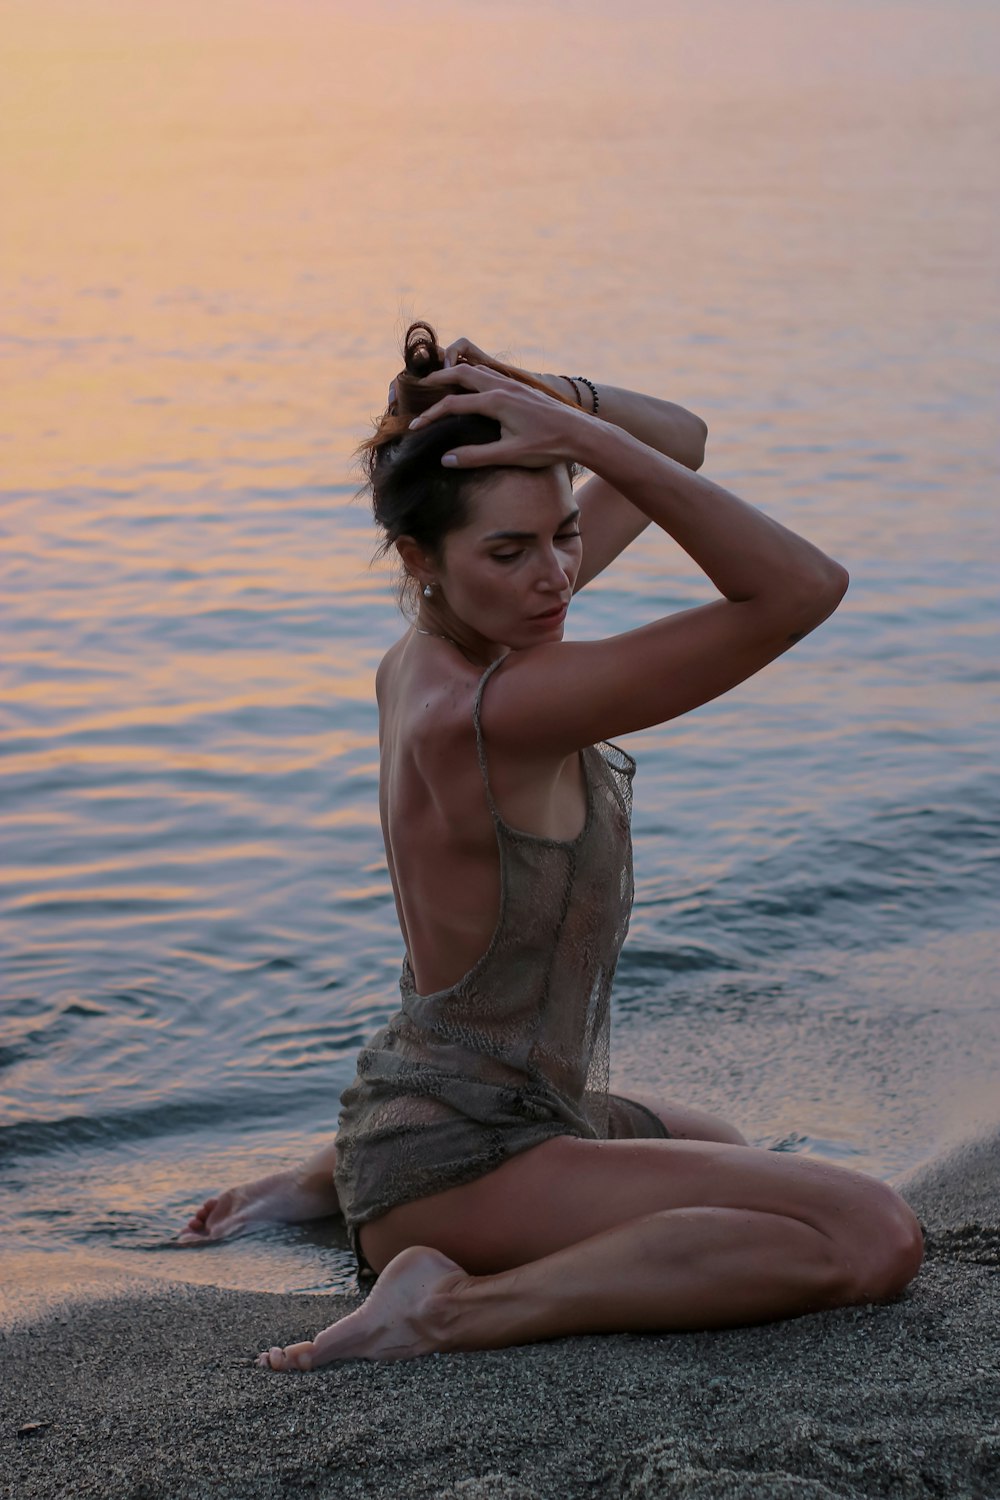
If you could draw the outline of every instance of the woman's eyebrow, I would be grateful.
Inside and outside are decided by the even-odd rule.
[[[537,540],[538,532],[528,531],[500,530],[489,534],[483,538],[484,543],[496,540]],[[580,509],[576,508],[561,519],[557,531],[561,531],[567,526],[577,521],[580,516]]]

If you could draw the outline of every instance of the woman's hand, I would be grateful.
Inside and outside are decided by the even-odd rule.
[[[445,369],[450,369],[461,363],[465,363],[477,366],[489,366],[494,362],[491,357],[466,338],[462,337],[456,340],[445,349],[439,347],[438,352],[443,361]]]
[[[500,361],[486,354],[469,340],[461,337],[445,349],[438,347],[438,353],[444,363],[445,368],[451,368],[460,363],[485,366],[493,369],[502,374],[508,373],[510,366],[497,370]],[[531,372],[535,380],[539,382],[551,392],[560,394],[564,399],[568,397],[567,377],[535,372]],[[577,388],[573,387],[574,399],[577,406],[581,405]],[[592,407],[583,406],[585,410],[592,410]]]
[[[452,390],[410,423],[411,430],[443,417],[479,414],[496,420],[501,426],[500,441],[461,447],[443,455],[441,464],[452,467],[520,466],[530,468],[542,468],[574,461],[594,420],[564,403],[483,365],[463,363],[425,376],[423,382],[429,389],[438,384]],[[466,388],[462,394],[453,393],[456,383]]]
[[[468,339],[463,337],[455,341],[446,348],[436,345],[436,351],[445,369],[451,369],[461,363],[475,365],[490,366],[493,362],[490,356],[480,349]],[[395,405],[397,398],[396,380],[389,384],[387,405],[390,412]]]

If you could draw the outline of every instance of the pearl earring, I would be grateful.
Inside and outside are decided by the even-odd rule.
[[[431,598],[433,594],[433,586],[430,582],[424,585],[423,592],[424,597]]]

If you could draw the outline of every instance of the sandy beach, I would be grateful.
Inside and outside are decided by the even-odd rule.
[[[309,1375],[279,1376],[255,1368],[252,1356],[266,1344],[306,1336],[355,1304],[348,1298],[277,1296],[170,1285],[130,1289],[11,1324],[3,1336],[2,1493],[6,1496],[168,1500],[308,1494],[320,1497],[427,1497],[434,1500],[570,1500],[585,1496],[682,1497],[686,1500],[801,1500],[943,1496],[993,1500],[1000,1494],[1000,1377],[997,1356],[1000,1237],[1000,1134],[962,1146],[911,1175],[902,1186],[927,1228],[926,1267],[905,1297],[894,1305],[845,1310],[767,1327],[701,1335],[580,1338],[500,1351],[430,1357],[403,1365],[346,1364]]]

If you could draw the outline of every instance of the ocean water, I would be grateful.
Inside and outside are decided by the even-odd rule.
[[[726,1112],[752,1137],[892,1176],[997,1115],[998,827],[997,395],[1000,16],[994,6],[895,0],[679,0],[675,5],[371,0],[363,9],[299,0],[140,7],[123,0],[41,0],[5,18],[0,446],[0,671],[0,1233],[9,1284],[67,1291],[100,1271],[283,1290],[349,1286],[352,1263],[335,1225],[271,1228],[211,1249],[178,1251],[169,1242],[205,1193],[298,1158],[330,1137],[359,1046],[394,1010],[401,948],[379,837],[374,667],[401,627],[350,461],[398,366],[398,333],[416,315],[538,370],[567,370],[683,401],[710,422],[708,474],[820,543],[852,570],[852,590],[834,619],[756,679],[683,720],[634,737],[636,906],[615,989],[614,1082]],[[573,604],[569,636],[614,633],[712,594],[672,541],[648,534]]]

